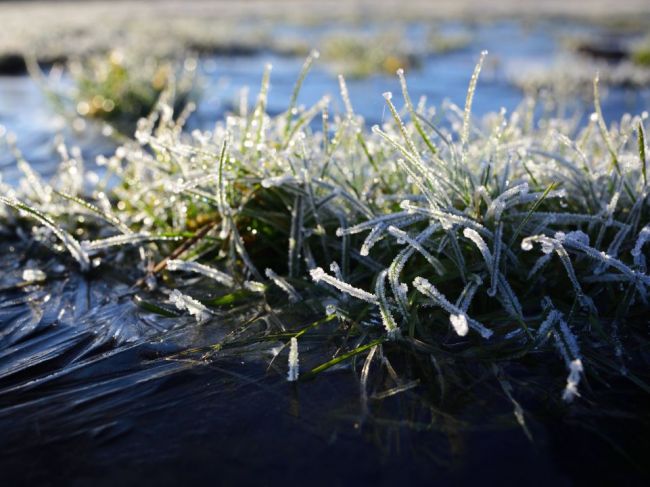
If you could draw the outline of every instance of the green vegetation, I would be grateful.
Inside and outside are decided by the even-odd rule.
[[[458,50],[465,48],[469,45],[472,40],[472,36],[467,33],[443,34],[436,32],[429,33],[427,41],[428,45],[428,51],[433,54],[440,54]]]
[[[628,60],[613,64],[605,61],[591,61],[579,57],[569,56],[546,66],[533,67],[525,71],[513,71],[510,76],[512,83],[530,96],[537,98],[543,98],[555,106],[578,99],[587,102],[593,99],[593,78],[597,72],[602,85],[608,87],[624,87],[632,89],[639,89],[650,86],[650,69],[636,64]]]
[[[77,86],[77,92],[75,98],[77,112],[83,116],[108,120],[118,120],[125,116],[136,120],[150,113],[155,105],[160,94],[168,84],[173,74],[171,65],[167,63],[148,62],[137,66],[127,66],[124,57],[118,52],[112,52],[107,58],[101,57],[93,58],[84,62],[71,63],[70,72]],[[185,98],[181,95],[181,102]]]
[[[416,67],[419,63],[417,56],[404,45],[403,37],[397,33],[392,34],[388,33],[380,35],[368,36],[332,35],[323,40],[322,45],[323,60],[333,63],[337,72],[341,72],[348,77],[361,78],[377,73],[393,73],[400,67]]]
[[[72,91],[61,89],[43,76],[34,59],[29,64],[35,79],[40,80],[46,92],[63,114],[101,120],[107,122],[124,134],[133,134],[137,120],[151,113],[163,91],[168,90],[174,92],[174,103],[172,108],[179,110],[189,104],[190,100],[195,97],[195,74],[197,63],[196,58],[187,58],[184,63],[176,63],[148,56],[137,56],[125,57],[120,51],[113,51],[106,55],[96,55],[86,59],[67,62],[66,68],[74,83]]]
[[[412,45],[406,41],[406,37],[402,31],[388,31],[388,32],[363,35],[349,35],[337,33],[332,33],[320,41],[322,48],[323,60],[332,64],[335,71],[351,78],[364,78],[374,74],[384,74],[393,75],[398,68],[409,69],[417,68],[421,65],[423,57],[430,54],[440,54],[464,48],[471,42],[471,37],[466,34],[444,34],[437,32],[430,32],[423,41],[422,46],[416,42]]]
[[[66,156],[57,177],[46,183],[21,160],[25,179],[19,187],[2,186],[5,229],[30,229],[34,219],[49,229],[85,270],[97,265],[118,268],[146,261],[138,286],[162,285],[176,309],[193,315],[199,326],[209,326],[221,307],[251,299],[265,300],[269,310],[292,308],[314,318],[306,328],[287,323],[258,332],[252,340],[307,341],[317,327],[322,333],[319,343],[329,358],[304,370],[304,380],[340,363],[366,355],[362,384],[367,384],[371,362],[380,355],[395,358],[401,364],[397,378],[388,358],[372,370],[386,368],[399,391],[420,380],[441,395],[454,384],[460,387],[476,369],[497,377],[504,390],[511,390],[503,367],[516,362],[534,377],[530,392],[560,404],[582,395],[594,396],[612,380],[624,381],[646,393],[650,390],[647,366],[647,303],[650,280],[646,264],[650,231],[644,117],[628,116],[610,127],[603,121],[595,83],[595,113],[583,128],[572,118],[535,118],[535,102],[528,99],[513,113],[493,113],[480,120],[471,115],[472,102],[483,57],[472,77],[464,109],[449,103],[438,110],[412,105],[401,69],[404,107],[399,110],[390,92],[384,95],[392,119],[369,131],[354,110],[342,77],[341,94],[347,112],[331,116],[327,96],[312,107],[297,108],[294,95],[286,113],[272,117],[266,112],[270,67],[266,70],[256,104],[224,117],[211,131],[183,132],[184,117],[174,117],[172,92],[163,91],[153,112],[138,122],[135,136],[102,162],[104,171],[93,190],[84,190],[80,160]],[[196,292],[182,277],[199,274],[220,294],[209,299]],[[152,293],[146,308],[170,314],[159,293]],[[298,349],[292,344],[292,380],[297,378]],[[511,395],[518,421],[525,429],[525,418]],[[298,90],[313,60],[311,56],[297,85]]]
[[[650,35],[635,45],[632,50],[632,59],[634,63],[640,66],[646,67],[650,67]]]

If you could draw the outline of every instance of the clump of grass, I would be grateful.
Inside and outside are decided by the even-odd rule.
[[[541,93],[546,94],[555,102],[571,100],[577,98],[586,101],[593,99],[592,84],[594,73],[598,72],[601,82],[605,86],[639,89],[650,85],[650,70],[629,60],[613,63],[601,60],[588,60],[575,56],[565,56],[547,66],[534,66],[524,72],[512,72],[510,78],[513,84],[532,96],[537,96]]]
[[[637,65],[645,67],[650,67],[650,36],[647,36],[646,38],[636,43],[632,48],[631,57],[634,63]]]
[[[407,353],[419,366],[404,368],[403,373],[436,377],[442,394],[445,376],[458,377],[457,370],[441,370],[437,357],[462,368],[478,363],[501,364],[555,354],[565,373],[552,366],[545,372],[559,402],[579,399],[584,384],[605,384],[611,377],[630,381],[648,392],[642,355],[648,343],[647,316],[650,277],[647,273],[649,204],[646,174],[645,117],[627,115],[611,126],[603,120],[595,83],[595,112],[586,126],[578,126],[574,118],[547,117],[535,122],[534,104],[527,101],[509,115],[504,110],[476,120],[471,109],[484,54],[471,77],[465,108],[447,103],[437,113],[434,125],[430,108],[412,106],[405,78],[400,70],[405,110],[398,108],[391,93],[383,95],[392,118],[369,131],[354,110],[341,77],[341,92],[347,112],[331,117],[327,96],[311,108],[289,107],[288,112],[273,117],[266,112],[270,73],[267,67],[256,103],[218,121],[213,130],[185,133],[174,115],[169,93],[163,93],[154,112],[139,121],[135,138],[118,148],[114,156],[104,162],[106,172],[92,193],[81,193],[82,185],[70,183],[70,178],[82,178],[81,170],[71,174],[69,159],[52,183],[41,182],[24,164],[25,179],[19,188],[3,188],[12,196],[11,207],[44,215],[57,236],[75,234],[83,251],[118,266],[141,259],[144,284],[167,278],[169,272],[196,272],[214,280],[214,287],[240,291],[260,295],[272,306],[302,307],[318,317],[326,313],[330,338],[339,343],[333,356],[299,375],[302,381],[364,353]],[[203,326],[211,321],[211,307],[223,301],[198,302],[187,288],[171,297],[175,305],[194,314]],[[3,224],[23,226],[21,214],[7,213]],[[307,330],[278,327],[288,337],[302,336]],[[293,379],[297,379],[297,348],[292,342]],[[295,89],[300,87],[314,56],[308,60]],[[35,186],[51,188],[45,199]],[[318,119],[327,124],[328,130],[318,130]],[[395,376],[388,359],[381,363]],[[120,184],[107,185],[115,175]]]
[[[194,88],[194,71],[197,61],[190,58],[180,68],[172,62],[149,57],[128,58],[117,51],[113,51],[109,54],[69,63],[69,71],[76,85],[74,100],[77,113],[82,116],[104,120],[117,124],[126,124],[130,125],[153,110],[162,91],[172,84],[175,91],[174,105],[177,109],[187,104]]]
[[[195,58],[189,58],[183,63],[176,63],[172,61],[145,55],[126,56],[117,49],[106,54],[100,54],[70,61],[66,65],[66,71],[72,79],[73,85],[72,90],[61,89],[54,83],[43,76],[34,60],[30,61],[30,70],[35,77],[42,82],[46,91],[55,101],[58,107],[68,114],[107,122],[128,135],[134,131],[137,120],[151,113],[163,91],[170,88],[174,90],[174,106],[176,110],[188,105],[190,99],[195,97],[195,73],[197,62]]]
[[[471,34],[463,32],[450,34],[446,34],[435,31],[431,31],[427,37],[427,52],[434,54],[442,54],[460,50],[468,47],[472,40]]]
[[[419,60],[417,56],[403,41],[403,37],[397,34],[386,33],[366,36],[340,35],[331,35],[322,40],[322,51],[324,60],[332,62],[338,71],[351,78],[364,78],[377,73],[392,74],[400,67],[404,68],[415,67],[419,65]]]

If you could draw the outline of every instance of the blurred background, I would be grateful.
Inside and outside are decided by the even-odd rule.
[[[650,96],[650,2],[643,0],[580,0],[566,1],[500,0],[492,3],[478,0],[409,1],[257,0],[232,1],[226,0],[144,1],[29,1],[0,3],[0,130],[11,134],[31,162],[47,173],[53,150],[53,135],[59,134],[93,156],[112,150],[115,127],[130,136],[138,118],[148,112],[162,89],[173,79],[176,85],[178,108],[191,99],[198,104],[190,124],[202,128],[240,105],[242,90],[247,87],[254,99],[266,63],[273,64],[269,109],[273,113],[284,111],[303,62],[313,48],[320,52],[298,101],[309,106],[329,93],[334,111],[341,111],[337,74],[345,75],[355,110],[371,125],[385,117],[382,92],[400,90],[395,70],[404,67],[413,99],[426,96],[428,102],[437,106],[447,100],[462,105],[471,73],[482,49],[489,52],[474,104],[476,114],[513,109],[528,96],[537,98],[541,110],[562,111],[584,117],[592,111],[594,75],[600,75],[605,116],[610,120],[647,109]],[[10,160],[0,154],[0,162],[10,178]],[[112,128],[94,122],[110,122]]]

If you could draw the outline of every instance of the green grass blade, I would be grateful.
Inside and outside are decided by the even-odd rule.
[[[338,356],[333,359],[314,368],[307,373],[301,376],[301,380],[304,380],[313,378],[319,374],[332,367],[353,357],[370,349],[375,346],[382,344],[388,338],[383,337],[378,339],[377,339]]]
[[[641,167],[642,174],[643,178],[644,186],[647,185],[647,175],[646,160],[645,143],[645,139],[644,130],[641,122],[639,122],[638,127],[638,148]]]
[[[478,62],[471,77],[466,99],[463,118],[463,123],[461,133],[461,143],[463,150],[463,158],[465,155],[469,140],[469,136],[472,105],[475,92],[478,80],[483,64],[484,60],[487,55],[487,51],[482,51]]]
[[[286,116],[285,134],[285,141],[287,138],[291,129],[291,124],[294,114],[294,110],[296,106],[298,97],[303,83],[314,61],[319,58],[320,54],[317,50],[312,50],[302,66],[300,73],[293,89]]]

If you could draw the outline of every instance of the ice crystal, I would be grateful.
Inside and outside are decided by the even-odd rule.
[[[170,259],[166,262],[167,269],[171,271],[181,271],[197,273],[210,278],[228,287],[234,287],[234,281],[232,277],[225,273],[206,265],[194,262],[189,262],[180,260]]]
[[[201,323],[207,321],[212,314],[208,308],[195,299],[182,293],[177,290],[173,290],[170,294],[169,301],[181,311],[186,311],[195,317],[197,323]]]
[[[270,279],[281,289],[288,295],[290,302],[295,303],[301,300],[301,296],[299,294],[291,284],[285,279],[276,274],[272,269],[268,268],[265,271],[266,276]]]
[[[467,316],[462,310],[448,301],[429,281],[421,277],[416,277],[412,284],[418,289],[418,291],[434,300],[434,302],[450,314]],[[494,332],[487,328],[482,324],[472,318],[466,317],[467,325],[479,332],[483,338],[490,338]]]
[[[294,382],[298,380],[299,376],[299,357],[298,342],[296,337],[292,337],[290,341],[290,346],[288,362],[288,369],[287,380],[290,382]]]
[[[580,382],[581,377],[583,373],[583,367],[581,359],[575,359],[570,362],[569,368],[570,372],[567,378],[567,383],[564,391],[562,397],[566,402],[572,402],[576,396],[580,396],[578,390],[578,386]]]
[[[339,280],[329,275],[320,267],[317,267],[309,271],[314,282],[318,283],[322,281],[353,297],[374,304],[378,304],[378,300],[375,295],[361,289],[356,288],[348,283]]]
[[[31,268],[32,269],[27,269],[23,270],[22,275],[22,279],[27,282],[35,282],[44,281],[47,277],[46,273],[39,269],[35,269]]]

